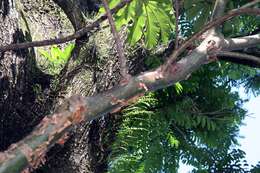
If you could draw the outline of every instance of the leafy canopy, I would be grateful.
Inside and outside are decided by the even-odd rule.
[[[172,87],[153,93],[151,93],[142,98],[135,104],[124,110],[123,115],[123,122],[118,132],[116,140],[112,149],[110,172],[137,172],[141,170],[144,172],[177,172],[178,166],[180,161],[191,165],[200,170],[208,170],[212,169],[215,162],[214,155],[224,156],[228,156],[230,147],[237,144],[237,137],[240,124],[246,113],[241,107],[243,100],[240,99],[237,93],[232,93],[228,83],[218,81],[213,79],[222,73],[217,71],[218,67],[214,66],[203,68],[188,81],[182,83],[183,91],[176,91],[176,87]],[[233,160],[230,159],[224,163],[229,163]]]
[[[194,172],[200,173],[205,172],[231,172],[240,173],[249,171],[248,164],[244,161],[245,155],[243,151],[234,148],[238,144],[237,142],[239,127],[246,114],[242,106],[245,101],[240,98],[237,92],[232,91],[234,87],[240,87],[242,84],[248,92],[252,91],[255,95],[259,95],[259,70],[239,65],[235,65],[227,62],[219,62],[217,63],[208,65],[202,68],[187,81],[181,82],[174,86],[152,93],[148,94],[142,98],[135,104],[130,106],[123,111],[123,119],[113,146],[109,164],[109,172],[113,173],[150,172],[177,172],[180,161],[187,164],[194,166]],[[118,30],[124,26],[128,28],[128,42],[133,45],[144,40],[144,47],[151,49],[160,44],[169,41],[174,33],[175,24],[171,1],[165,0],[134,0],[133,2],[118,12],[115,16],[115,20]],[[212,11],[214,1],[193,0],[189,1],[184,0],[181,5],[181,14],[179,20],[181,37],[186,38],[206,24]],[[259,25],[260,20],[246,15],[237,17],[223,25],[222,29],[224,36],[239,36],[246,35],[255,30]],[[148,67],[154,68],[160,64],[161,60],[155,55],[151,55],[145,61]],[[248,2],[241,0],[228,1],[228,10],[238,7]],[[111,8],[117,4],[120,0],[110,0],[110,6]],[[257,166],[254,170],[258,170]]]
[[[134,45],[144,37],[145,46],[149,49],[155,47],[158,43],[162,42],[163,43],[167,43],[169,39],[174,28],[174,17],[172,5],[171,0],[133,0],[130,4],[121,9],[115,16],[116,27],[119,31],[122,26],[127,26],[128,32],[128,37],[127,41],[133,46]],[[111,9],[112,8],[121,1],[119,0],[111,0],[109,5]],[[100,12],[104,12],[104,8],[101,8]]]

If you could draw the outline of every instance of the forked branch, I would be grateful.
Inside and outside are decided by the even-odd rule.
[[[217,19],[210,22],[203,27],[200,31],[196,33],[189,39],[176,50],[173,53],[169,58],[167,62],[168,66],[169,66],[175,62],[176,62],[177,59],[179,55],[199,37],[204,33],[213,27],[217,25],[219,25],[228,20],[229,20],[234,17],[242,14],[255,15],[260,15],[260,9],[248,8],[243,8],[233,11],[229,12],[228,14],[221,17]]]

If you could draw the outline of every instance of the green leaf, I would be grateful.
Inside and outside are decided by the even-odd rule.
[[[211,130],[211,122],[207,116],[206,121],[207,129],[210,130]]]
[[[239,71],[232,70],[228,75],[231,79],[236,80],[240,79],[241,77],[241,75]]]
[[[136,169],[135,173],[143,173],[145,168],[145,165],[143,161],[139,166],[137,170]]]
[[[213,122],[211,122],[211,127],[212,131],[215,131],[216,129],[216,124]]]
[[[183,92],[183,87],[182,86],[178,81],[175,85],[175,87],[177,94],[181,94],[182,90]]]
[[[188,10],[194,6],[198,3],[196,0],[184,0],[184,7],[187,11]]]
[[[127,40],[130,45],[133,46],[140,40],[144,37],[145,46],[150,49],[154,47],[161,41],[163,43],[167,43],[170,37],[172,30],[174,26],[174,16],[172,12],[172,5],[170,0],[134,0],[129,4],[122,9],[115,15],[115,21],[117,30],[119,30],[122,26],[126,25],[128,28],[128,35]],[[111,3],[115,3],[115,1],[111,1]]]
[[[206,124],[206,117],[202,116],[204,117],[201,117],[201,127],[204,128]]]
[[[115,17],[115,20],[116,28],[119,32],[120,28],[124,25],[127,25],[130,21],[131,20],[134,18],[136,13],[135,12],[136,2],[134,1],[128,5],[120,10],[119,11]]]
[[[141,38],[143,33],[143,28],[145,24],[145,16],[141,15],[141,14],[143,10],[141,2],[139,5],[136,5],[136,19],[135,17],[133,25],[130,27],[129,31],[130,30],[129,34],[128,35],[128,39],[127,39],[131,46],[135,45]]]
[[[50,50],[51,54],[50,52],[52,59],[54,59],[56,61],[58,61],[59,57],[62,53],[61,49],[56,46],[52,46],[51,48],[51,52]]]
[[[167,43],[169,39],[171,32],[172,28],[171,23],[172,23],[169,16],[167,15],[166,11],[161,8],[158,8],[158,5],[154,4],[151,3],[151,6],[153,6],[153,12],[160,29],[161,35],[161,39],[163,43]]]
[[[74,44],[68,44],[64,49],[63,51],[55,45],[51,47],[50,53],[47,51],[40,49],[39,50],[40,54],[44,57],[48,59],[49,63],[48,64],[48,70],[51,74],[55,74],[59,73],[59,72],[63,66],[68,60],[68,59],[71,55],[71,53],[74,48]]]
[[[203,9],[203,5],[200,3],[196,3],[194,4],[189,8],[187,8],[187,16],[188,20],[192,21],[192,19],[193,21],[198,14],[199,16],[199,12]]]
[[[197,125],[201,124],[201,118],[202,120],[201,116],[196,116]]]
[[[155,46],[157,44],[159,36],[160,36],[160,28],[157,26],[159,26],[153,11],[155,10],[153,6],[148,4],[149,5],[145,6],[146,13],[148,14],[146,22],[146,27],[145,40],[145,44],[147,48],[151,48]]]
[[[74,50],[75,45],[71,43],[72,44],[68,44],[65,48],[64,50],[60,55],[61,59],[65,61],[66,62],[71,55],[73,48]]]

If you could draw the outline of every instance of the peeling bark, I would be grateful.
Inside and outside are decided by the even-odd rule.
[[[154,91],[171,85],[179,81],[187,79],[190,75],[204,64],[210,62],[208,56],[212,53],[209,47],[209,43],[214,43],[214,46],[219,47],[219,50],[230,50],[239,48],[240,44],[242,47],[249,46],[253,46],[260,41],[258,35],[226,40],[218,34],[211,35],[202,42],[200,46],[193,50],[191,54],[177,61],[178,56],[197,36],[211,27],[222,22],[227,19],[238,14],[236,11],[227,16],[223,17],[217,22],[213,22],[199,33],[194,35],[191,39],[191,41],[184,44],[172,55],[167,63],[152,71],[146,72],[131,78],[127,81],[123,82],[109,90],[95,95],[94,96],[84,97],[77,95],[73,96],[65,101],[54,113],[42,119],[42,120],[35,128],[33,132],[21,141],[10,146],[8,150],[0,153],[0,173],[21,172],[30,172],[37,168],[45,162],[46,153],[57,143],[63,145],[68,139],[68,132],[78,124],[83,122],[96,120],[110,112],[118,112],[123,107],[135,101],[146,92]],[[253,12],[248,9],[244,9],[244,12],[250,14],[259,14],[259,10],[255,9]],[[96,129],[92,128],[92,137],[94,134]],[[7,55],[14,52],[12,51],[4,53]],[[91,169],[96,171],[98,167]],[[126,3],[131,1],[125,0]],[[246,39],[247,43],[244,42]]]
[[[145,92],[152,91],[168,86],[176,82],[184,79],[191,73],[204,64],[207,59],[206,56],[206,52],[205,43],[201,46],[190,56],[179,61],[166,71],[162,71],[163,68],[161,67],[153,71],[147,72],[141,75],[131,78],[128,83],[119,85],[110,90],[104,92],[90,97],[74,96],[67,100],[64,104],[60,106],[56,113],[42,120],[40,124],[36,127],[31,135],[27,136],[24,140],[19,142],[15,146],[1,154],[4,159],[0,160],[0,173],[8,173],[18,162],[24,164],[20,165],[19,171],[26,169],[34,169],[40,161],[47,151],[74,125],[84,120],[90,121],[98,118],[105,114],[112,112],[128,104],[132,101],[134,101]],[[30,155],[21,152],[21,148],[27,146],[31,146]],[[12,157],[16,152],[17,157]],[[35,152],[39,150],[41,152]]]

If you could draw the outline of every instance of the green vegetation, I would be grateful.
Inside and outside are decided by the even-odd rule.
[[[220,78],[221,74],[216,65],[212,65],[204,68],[192,76],[190,80],[181,83],[183,90],[181,92],[172,87],[153,93],[151,93],[142,98],[135,104],[124,110],[123,115],[123,122],[117,136],[117,140],[114,144],[111,157],[111,167],[110,172],[137,172],[142,168],[143,172],[177,172],[179,161],[192,165],[198,170],[196,172],[213,170],[221,172],[231,165],[235,160],[244,159],[244,153],[240,150],[231,150],[233,146],[237,145],[237,140],[239,127],[247,112],[240,107],[244,101],[239,98],[238,93],[231,91],[233,79],[229,78],[230,82],[227,82],[225,78]]]
[[[105,92],[92,97],[82,97],[76,96],[64,101],[57,111],[43,119],[29,138],[25,138],[22,142],[15,144],[2,154],[0,159],[3,171],[8,169],[26,172],[32,168],[36,168],[44,162],[45,153],[56,143],[64,144],[67,139],[66,135],[73,125],[79,124],[84,120],[94,120],[111,111],[115,112],[127,104],[128,99],[138,97],[143,93],[147,93],[133,104],[128,106],[121,112],[122,118],[110,119],[114,126],[109,129],[109,124],[96,127],[85,127],[87,134],[93,133],[98,138],[91,137],[87,140],[76,139],[71,143],[80,141],[79,149],[75,155],[81,152],[81,142],[87,141],[86,161],[93,170],[102,162],[102,171],[106,169],[110,173],[174,173],[179,171],[180,163],[191,165],[194,173],[238,173],[259,172],[260,163],[254,166],[248,164],[245,158],[245,152],[240,149],[238,142],[240,127],[248,112],[242,107],[247,100],[241,98],[236,90],[242,86],[248,94],[258,96],[260,92],[260,80],[259,69],[252,67],[259,66],[259,59],[255,60],[260,54],[258,42],[251,43],[252,37],[241,37],[259,33],[260,18],[247,15],[240,15],[218,27],[202,42],[205,37],[199,37],[189,45],[185,51],[178,52],[179,60],[171,61],[178,57],[168,55],[176,46],[176,41],[180,45],[210,22],[216,6],[220,1],[187,0],[179,1],[179,5],[175,6],[172,0],[133,0],[113,15],[117,30],[127,35],[127,46],[135,51],[125,53],[130,57],[134,54],[140,54],[134,58],[141,57],[146,59],[139,59],[141,70],[125,69],[135,74],[143,69],[144,73],[121,80],[119,85],[111,89],[120,80],[116,71],[123,70],[116,67],[122,58],[117,59],[109,27],[98,28],[107,16],[103,16],[90,25],[73,21],[75,16],[72,11],[68,10],[67,14],[72,24],[80,24],[75,27],[76,33],[68,38],[78,39],[74,42],[79,45],[77,54],[78,58],[71,62],[70,60],[75,44],[68,44],[63,50],[55,44],[48,50],[39,49],[40,56],[44,58],[45,62],[43,71],[49,73],[50,78],[46,87],[40,81],[31,86],[36,96],[27,100],[44,105],[45,101],[61,102],[69,87],[77,93],[88,95]],[[251,56],[244,58],[236,57],[223,62],[229,55],[222,55],[220,61],[215,61],[219,53],[227,52],[232,54],[235,48],[242,45],[241,52]],[[225,10],[231,11],[247,4],[249,0],[229,0],[227,4]],[[229,42],[223,38],[239,37],[246,41],[242,44],[234,39]],[[122,0],[110,0],[109,7],[115,7]],[[116,128],[115,140],[106,136],[106,132],[113,136]],[[135,66],[138,62],[131,59],[130,66]],[[180,14],[177,18],[174,11],[178,8]],[[170,87],[165,87],[177,81],[181,81]],[[250,11],[246,14],[257,13],[255,9]],[[179,30],[178,35],[175,31],[177,22]],[[224,12],[224,7],[216,11],[220,13]],[[77,159],[76,164],[81,164],[81,158]],[[19,166],[18,161],[22,161],[25,165]],[[71,5],[75,1],[65,1]],[[90,151],[95,147],[101,147],[96,150]],[[12,152],[18,153],[17,159]],[[100,13],[106,12],[102,7]],[[78,31],[84,25],[88,26]],[[67,92],[69,96],[75,93]],[[171,64],[165,57],[169,57]],[[154,72],[148,71],[157,68]],[[260,7],[259,3],[254,6]],[[89,16],[85,15],[86,21]],[[96,153],[93,157],[91,152]]]
[[[74,44],[69,44],[63,49],[65,50],[61,50],[57,45],[55,45],[50,48],[50,51],[42,50],[44,49],[39,49],[39,53],[45,58],[46,58],[48,62],[47,67],[49,73],[52,74],[59,74],[60,71],[68,60],[71,55],[72,51],[74,47]]]
[[[259,70],[240,65],[236,65],[225,62],[219,62],[202,68],[188,80],[162,90],[145,95],[136,103],[126,108],[123,112],[123,121],[118,131],[116,140],[112,147],[112,152],[109,159],[109,172],[113,173],[172,172],[178,172],[179,162],[194,166],[193,172],[199,173],[214,172],[230,172],[241,173],[250,171],[250,167],[246,162],[244,152],[237,148],[239,127],[246,114],[242,106],[245,101],[240,98],[237,92],[231,90],[242,85],[248,92],[258,96],[260,91]],[[145,48],[153,51],[156,46],[167,43],[175,34],[175,18],[171,0],[134,0],[130,4],[120,10],[115,16],[116,27],[119,31],[125,25],[128,30],[128,43],[132,46],[139,43]],[[209,1],[193,0],[183,2],[183,10],[179,20],[181,36],[185,38],[198,31],[209,18],[213,8],[214,3]],[[225,36],[243,36],[255,30],[260,23],[256,18],[249,16],[239,16],[224,25],[222,29]],[[51,74],[58,74],[70,56],[75,45],[69,44],[63,51],[56,46],[51,47],[50,52],[40,49],[39,53],[49,61],[48,69]],[[155,68],[163,62],[156,56],[151,55],[144,61],[149,68]],[[247,1],[229,1],[227,7],[231,9],[236,8]],[[114,7],[121,0],[110,0],[110,7]],[[253,172],[258,170],[259,164],[252,169]],[[105,12],[102,7],[99,12]]]
[[[158,43],[162,42],[163,43],[167,43],[170,37],[170,35],[174,28],[174,16],[173,14],[171,0],[135,0],[125,7],[120,10],[115,16],[116,22],[116,26],[119,30],[123,25],[127,25],[128,31],[128,41],[132,46],[134,45],[143,38],[144,38],[145,45],[147,48],[151,48],[155,47]],[[111,8],[121,1],[119,0],[113,0],[109,2]],[[104,12],[104,8],[101,8],[100,12]]]
[[[194,166],[193,172],[199,173],[214,172],[233,172],[238,173],[249,172],[251,168],[245,161],[245,153],[241,150],[237,148],[238,144],[237,140],[240,125],[247,112],[241,107],[245,101],[240,98],[237,92],[232,91],[232,88],[243,86],[248,92],[259,96],[259,70],[240,65],[236,65],[225,62],[219,62],[217,63],[208,65],[202,68],[192,76],[189,80],[181,82],[174,86],[147,95],[143,97],[135,104],[130,106],[123,111],[123,121],[117,134],[117,137],[112,148],[112,152],[110,157],[109,172],[113,173],[170,172],[177,172],[180,162]],[[118,12],[115,16],[116,22],[118,29],[125,24],[128,29],[128,42],[132,45],[144,41],[144,47],[151,49],[162,43],[166,43],[174,33],[174,20],[171,1],[167,0],[164,1],[145,0],[141,1],[135,1]],[[208,20],[213,7],[214,3],[210,1],[193,0],[191,1],[184,1],[184,10],[180,17],[180,31],[183,38],[189,37],[194,32],[198,31],[204,23]],[[241,16],[231,20],[232,24],[226,23],[222,29],[225,36],[241,36],[246,35],[254,30],[259,24],[260,20],[249,16]],[[161,64],[157,57],[151,56],[146,61],[147,66],[153,68]],[[229,1],[228,6],[229,10],[242,5],[248,1]],[[118,0],[112,0],[110,4],[112,8],[120,1]],[[258,170],[256,166],[253,170]]]

